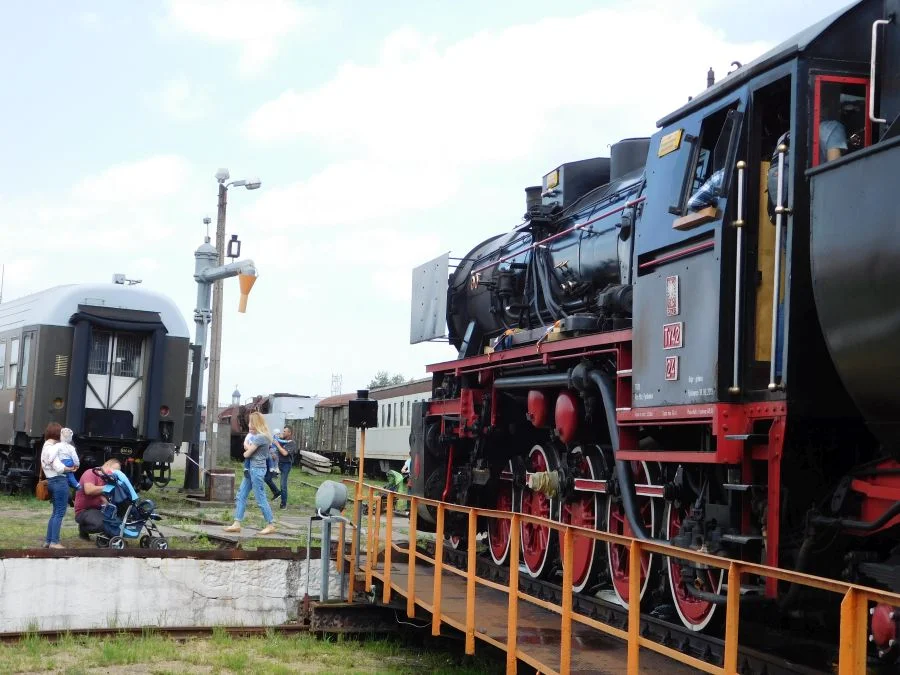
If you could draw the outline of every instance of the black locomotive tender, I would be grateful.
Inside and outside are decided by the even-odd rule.
[[[110,283],[60,286],[0,304],[0,488],[7,493],[33,490],[37,478],[44,430],[51,421],[72,429],[83,472],[113,457],[121,459],[123,470],[138,490],[168,483],[175,452],[182,442],[187,406],[189,338],[188,328],[176,305],[169,298],[143,288]]]
[[[427,366],[433,377],[432,399],[413,408],[411,446],[413,492],[430,498],[549,517],[581,526],[657,539],[730,557],[865,583],[900,593],[900,155],[900,0],[858,0],[722,78],[661,120],[653,137],[628,139],[612,146],[611,156],[567,163],[545,175],[541,185],[527,189],[523,223],[472,248],[448,276],[446,255],[415,270],[411,342],[438,337],[445,317],[450,341],[459,351],[457,360]],[[641,606],[697,632],[712,630],[724,614],[724,575],[684,561],[648,553],[641,565]],[[628,549],[576,536],[573,583],[577,592],[603,592],[628,607]],[[744,577],[742,609],[762,608],[833,632],[837,617],[817,608],[815,596],[770,580]],[[532,578],[554,578],[560,574],[559,537],[546,527],[522,524],[520,560]],[[893,663],[900,647],[900,607],[872,606],[869,631],[872,654]],[[484,520],[480,525],[495,565],[507,563],[510,542],[508,521]],[[448,512],[446,523],[451,540],[466,545],[466,520]],[[419,507],[419,526],[434,526],[434,508]],[[842,127],[847,143],[831,143]]]

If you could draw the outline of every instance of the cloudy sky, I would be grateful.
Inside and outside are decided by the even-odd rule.
[[[391,2],[271,0],[148,0],[144,2],[34,0],[6,5],[0,35],[5,95],[0,114],[0,259],[5,265],[5,299],[64,283],[108,281],[118,271],[174,298],[193,331],[193,251],[204,240],[203,216],[216,217],[216,169],[228,167],[232,179],[259,176],[260,191],[230,190],[227,232],[237,234],[260,271],[245,314],[238,314],[237,279],[226,281],[221,398],[228,400],[235,384],[245,396],[276,391],[328,395],[333,373],[342,375],[344,392],[364,386],[379,369],[422,378],[425,364],[454,357],[447,344],[409,345],[411,270],[445,251],[460,257],[482,240],[516,225],[523,211],[525,187],[562,162],[602,155],[620,138],[653,134],[656,120],[704,88],[708,67],[723,77],[734,60],[745,62],[847,3],[843,0],[761,0],[730,4],[715,0],[643,0],[630,2],[502,0],[395,0]]]

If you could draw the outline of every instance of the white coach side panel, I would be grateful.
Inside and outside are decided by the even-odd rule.
[[[410,420],[413,402],[429,400],[431,393],[431,377],[405,384],[375,389],[370,392],[370,397],[378,401],[378,428],[367,429],[365,454],[366,460],[382,460],[402,464],[409,456],[409,437],[411,429]],[[359,429],[357,432],[357,449],[361,441]]]

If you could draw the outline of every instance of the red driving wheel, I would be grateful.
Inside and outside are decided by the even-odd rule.
[[[522,559],[530,576],[536,579],[549,576],[552,567],[551,563],[556,557],[558,550],[558,534],[548,526],[523,521],[520,528],[521,538]],[[556,505],[555,500],[542,493],[534,491],[526,487],[522,491],[520,513],[551,519],[555,517]],[[558,459],[555,451],[539,443],[531,449],[526,463],[529,472],[541,472],[555,470],[558,466]]]
[[[629,600],[629,548],[622,545],[607,543],[607,557],[610,576],[615,594],[622,605],[628,608]],[[607,531],[614,534],[633,537],[634,533],[630,525],[620,500],[607,499]],[[645,529],[651,533],[655,531],[656,507],[652,498],[644,496],[636,496],[636,505]],[[642,553],[640,565],[640,597],[643,598],[650,579],[656,556],[651,553]],[[632,461],[630,464],[635,484],[650,484],[650,469],[645,462]]]
[[[509,553],[511,521],[506,519],[496,518],[490,518],[488,525],[488,541],[490,554],[494,562],[499,565],[505,564]],[[502,476],[499,482],[494,509],[498,511],[514,512],[512,472],[512,463],[508,462],[504,472],[509,475],[508,479]]]

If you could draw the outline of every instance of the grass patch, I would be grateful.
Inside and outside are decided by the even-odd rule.
[[[241,673],[248,672],[278,675],[301,672],[410,674],[433,673],[492,673],[502,669],[498,662],[485,656],[467,657],[458,652],[438,652],[396,640],[317,639],[309,634],[283,635],[272,631],[264,636],[249,638],[234,638],[223,631],[216,631],[208,638],[179,641],[146,630],[143,636],[122,635],[102,638],[66,636],[54,643],[35,636],[29,636],[17,643],[0,644],[1,672],[33,673],[54,672],[62,673],[149,672],[161,675],[165,673]]]

